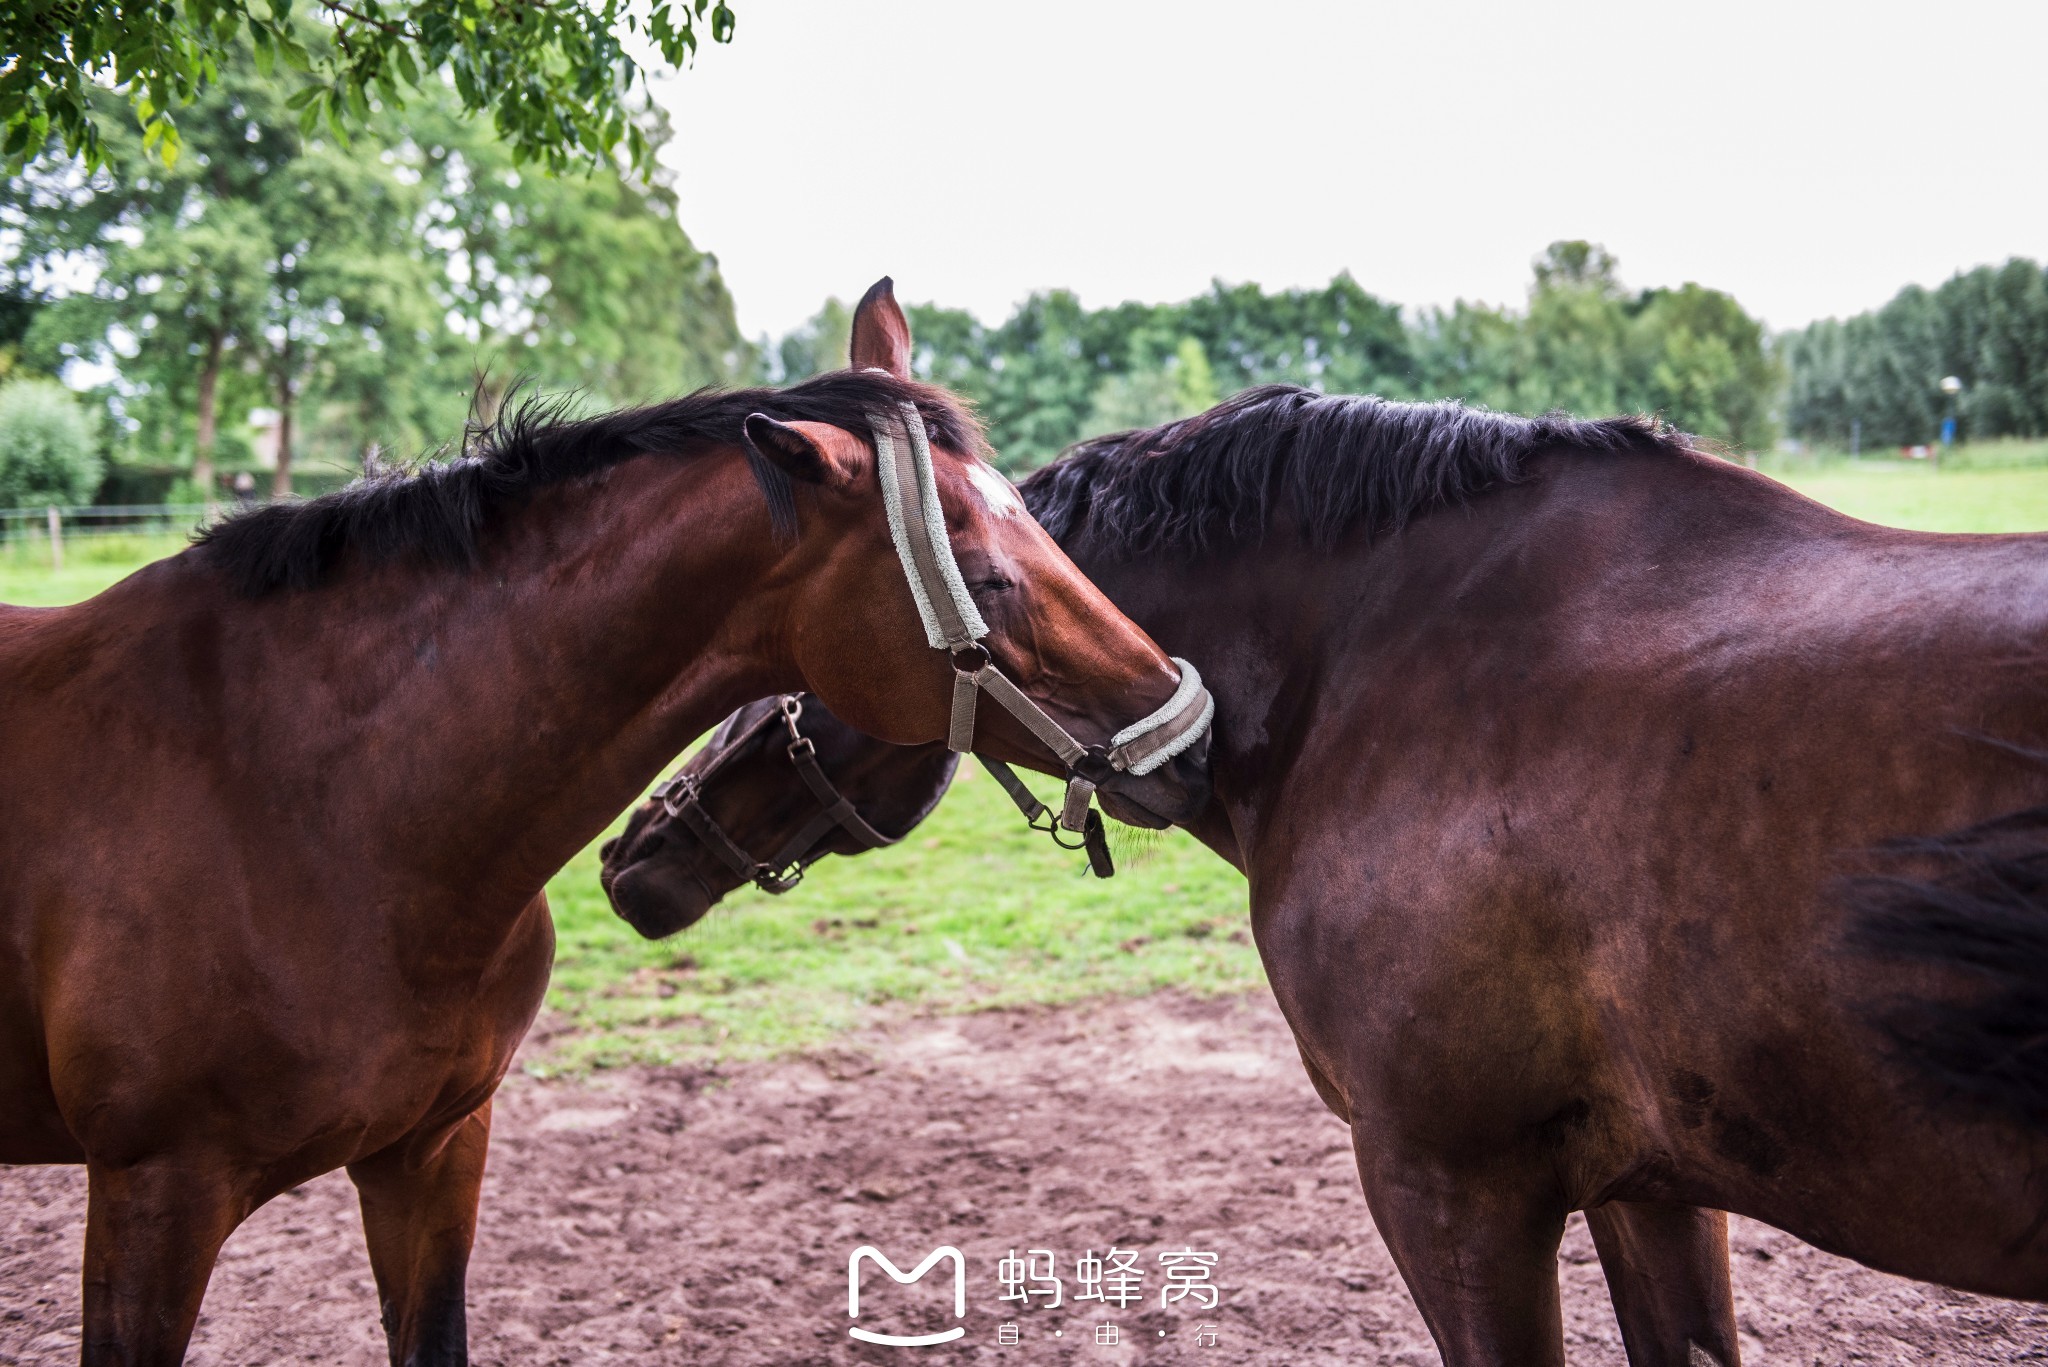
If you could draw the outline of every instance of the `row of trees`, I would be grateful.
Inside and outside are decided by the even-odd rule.
[[[486,417],[515,377],[609,406],[744,376],[754,368],[714,259],[696,250],[677,222],[673,193],[606,167],[588,176],[553,177],[520,168],[507,144],[464,112],[454,93],[430,83],[402,111],[370,103],[347,144],[324,127],[306,135],[295,112],[310,79],[282,64],[264,73],[245,50],[180,114],[181,155],[167,168],[136,131],[111,117],[100,123],[102,164],[91,169],[55,144],[9,179],[0,225],[14,241],[0,311],[0,367],[55,373],[76,359],[114,377],[102,390],[108,451],[116,460],[185,466],[203,495],[221,458],[246,465],[250,414],[268,409],[276,458],[275,491],[290,490],[294,462],[308,454],[347,470],[374,463],[381,450],[411,456],[459,432],[474,398]]]
[[[509,146],[466,114],[455,93],[429,85],[403,109],[369,103],[351,140],[300,128],[306,77],[242,53],[181,115],[182,153],[170,167],[113,120],[92,169],[54,143],[10,178],[0,214],[0,371],[53,374],[80,360],[105,376],[100,445],[117,466],[179,467],[206,497],[220,463],[250,464],[250,415],[267,415],[281,493],[306,455],[339,472],[430,449],[458,431],[473,405],[487,417],[516,377],[605,406],[672,394],[706,383],[792,380],[844,363],[849,311],[837,301],[777,343],[746,344],[716,264],[681,231],[671,190],[607,166],[586,177],[523,172]],[[1975,436],[2048,431],[2048,278],[2027,261],[1959,276],[1936,291],[1909,289],[1878,312],[1772,339],[1730,296],[1701,286],[1629,291],[1603,248],[1556,242],[1538,259],[1523,308],[1471,304],[1407,313],[1341,275],[1319,290],[1220,284],[1184,303],[1086,308],[1063,290],[1034,295],[997,326],[938,305],[913,308],[919,372],[977,400],[1007,461],[1029,468],[1084,435],[1183,417],[1249,385],[1277,381],[1398,398],[1459,398],[1506,411],[1655,412],[1681,427],[1743,448],[1768,444],[1780,411],[1796,436],[1881,443],[1928,441],[1942,416],[1941,375],[1963,377],[1962,425]]]
[[[1184,303],[1086,309],[1067,291],[1034,294],[999,326],[986,327],[965,311],[929,306],[911,309],[918,372],[975,398],[1005,459],[1020,469],[1037,465],[1080,436],[1183,417],[1252,384],[1285,381],[1324,389],[1413,399],[1458,398],[1509,411],[1656,412],[1683,428],[1742,447],[1768,443],[1780,377],[1761,326],[1725,294],[1696,285],[1632,292],[1621,286],[1612,256],[1586,242],[1559,242],[1538,259],[1526,309],[1508,310],[1467,303],[1410,317],[1341,274],[1322,289],[1267,292],[1255,285],[1223,285]],[[793,379],[844,363],[848,313],[835,299],[807,324],[762,350],[772,379]]]
[[[2048,271],[2031,261],[2015,259],[2000,267],[1983,267],[1956,276],[1934,290],[1909,285],[1882,308],[1844,320],[1823,320],[1779,339],[1789,376],[1785,423],[1793,434],[1834,444],[1904,445],[1933,442],[1952,401],[1939,389],[1943,377],[1956,376],[1965,386],[1953,402],[1960,432],[1971,438],[2048,435]]]

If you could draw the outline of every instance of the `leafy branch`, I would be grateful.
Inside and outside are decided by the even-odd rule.
[[[646,79],[626,43],[643,40],[671,67],[691,62],[704,34],[718,44],[731,41],[736,16],[724,0],[315,0],[310,17],[301,20],[289,0],[16,0],[0,9],[0,27],[10,55],[0,73],[0,156],[11,174],[57,137],[67,152],[98,168],[107,159],[94,92],[107,86],[127,92],[148,150],[169,165],[180,151],[174,112],[219,78],[221,65],[246,37],[261,71],[282,62],[308,78],[293,103],[305,133],[324,126],[340,141],[368,118],[373,100],[398,108],[424,81],[449,79],[466,110],[486,114],[519,158],[560,170],[598,165],[624,147],[636,172],[651,171],[653,150],[632,114],[635,88]]]

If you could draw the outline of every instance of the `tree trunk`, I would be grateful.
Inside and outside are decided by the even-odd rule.
[[[289,350],[287,350],[285,367],[281,373],[278,390],[279,414],[277,429],[276,465],[272,485],[272,497],[279,499],[288,498],[292,493],[291,478],[294,402],[294,390],[291,378]]]
[[[212,503],[214,495],[215,472],[213,459],[217,433],[217,387],[222,364],[225,336],[222,330],[214,330],[210,335],[198,389],[197,426],[192,482],[205,502]]]

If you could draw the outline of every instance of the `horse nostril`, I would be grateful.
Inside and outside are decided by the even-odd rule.
[[[615,837],[605,841],[600,848],[600,858],[604,861],[609,861],[620,843],[619,838]]]

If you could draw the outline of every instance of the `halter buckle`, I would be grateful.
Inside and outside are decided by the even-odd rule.
[[[660,788],[655,795],[668,815],[673,818],[681,817],[685,808],[699,800],[700,790],[695,774],[678,773]]]

